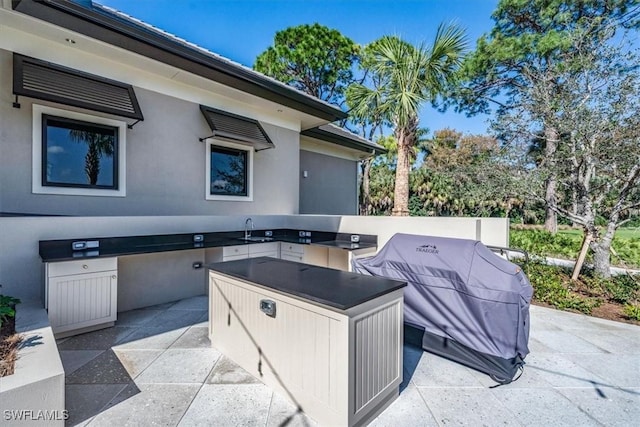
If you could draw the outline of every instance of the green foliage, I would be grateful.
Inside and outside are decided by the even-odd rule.
[[[0,295],[0,327],[2,327],[3,322],[15,316],[15,305],[20,303],[19,299],[13,297],[2,295]]]
[[[449,84],[453,83],[455,72],[463,58],[463,53],[466,48],[466,37],[463,30],[454,25],[439,25],[432,47],[421,45],[416,47],[396,36],[385,36],[371,43],[365,48],[360,66],[370,80],[361,84],[352,84],[347,90],[347,102],[351,110],[351,114],[355,121],[364,120],[371,117],[378,117],[380,121],[402,128],[407,127],[412,119],[418,115],[420,107],[426,102],[432,100]]]
[[[569,278],[567,273],[557,267],[533,262],[531,262],[525,267],[525,271],[534,289],[534,300],[545,303],[562,310],[575,310],[589,315],[593,309],[601,305],[602,301],[598,299],[589,297],[585,297],[573,291],[569,285]]]
[[[633,320],[640,321],[640,304],[624,304],[626,305],[622,308],[624,313],[629,319]]]
[[[315,23],[311,25],[302,25],[285,29],[276,33],[274,40],[274,44],[258,56],[254,65],[254,69],[314,96],[337,105],[341,105],[344,99],[344,92],[346,88],[353,80],[352,68],[359,55],[359,46],[336,30]]]
[[[619,276],[614,276],[610,279],[606,280],[603,287],[608,295],[610,300],[620,303],[626,303],[637,300],[640,300],[640,285],[631,276],[625,275],[617,275]]]
[[[617,275],[610,278],[604,278],[599,276],[591,271],[587,271],[581,278],[585,291],[595,296],[603,297],[609,301],[616,303],[623,304],[629,303],[640,300],[640,283],[635,278],[629,275]]]
[[[557,64],[565,66],[566,55],[571,53],[573,48],[572,39],[579,38],[585,43],[597,43],[602,34],[600,30],[619,19],[626,28],[637,25],[638,19],[635,10],[636,0],[501,0],[492,16],[495,24],[491,32],[482,36],[478,41],[475,52],[467,57],[461,69],[460,78],[466,84],[451,87],[452,100],[456,102],[458,108],[473,114],[481,111],[489,112],[492,101],[500,100],[496,103],[502,111],[519,102],[522,93],[528,90],[533,83],[530,79],[539,72]],[[599,30],[593,31],[592,22],[598,22]],[[507,98],[501,99],[504,94]]]
[[[532,255],[558,257],[568,259],[574,259],[577,255],[580,249],[580,238],[571,234],[559,233],[553,234],[541,229],[518,229],[512,228],[510,231],[510,246],[524,250]]]
[[[580,249],[583,237],[583,230],[575,229],[561,230],[555,234],[539,229],[524,229],[512,227],[510,231],[510,246],[525,250],[533,255],[556,257],[566,259],[576,259]],[[612,246],[618,257],[613,257],[614,265],[620,265],[629,268],[635,268],[640,267],[640,240],[634,230],[622,228],[616,234]]]

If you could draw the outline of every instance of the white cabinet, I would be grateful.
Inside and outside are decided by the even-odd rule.
[[[267,243],[262,243],[239,245],[223,247],[222,250],[222,260],[223,262],[241,259],[260,257],[265,256],[279,258],[279,242],[265,242]]]
[[[280,242],[280,259],[287,260],[297,262],[303,262],[304,246],[299,244]]]
[[[66,336],[113,325],[117,318],[117,258],[102,258],[89,260],[70,261],[46,264],[46,279],[45,302],[50,323],[56,337]]]
[[[246,258],[248,257],[248,245],[237,245],[231,246],[223,247],[223,261],[227,261]]]
[[[280,242],[269,242],[267,243],[262,243],[249,245],[248,252],[248,257],[251,258],[266,256],[268,257],[279,258],[280,253],[279,249],[280,247]]]
[[[286,260],[295,261],[318,266],[327,267],[328,261],[328,252],[326,247],[310,245],[305,245],[290,243],[281,242],[281,249],[280,258]]]
[[[365,425],[396,398],[402,377],[403,303],[402,290],[397,290],[346,310],[340,310],[319,305],[218,273],[210,271],[209,313],[209,337],[213,346],[261,381],[290,398],[321,425]],[[262,309],[265,303],[276,305],[272,316],[264,313]]]

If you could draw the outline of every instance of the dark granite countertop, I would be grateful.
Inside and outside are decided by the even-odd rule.
[[[241,239],[244,235],[243,231],[176,234],[116,237],[85,237],[73,239],[39,241],[39,253],[43,262],[56,262],[81,259],[109,257],[172,251],[265,243],[260,241],[245,241]],[[283,242],[308,245],[313,244],[349,250],[377,247],[377,236],[367,235],[360,235],[360,242],[352,245],[348,240],[350,235],[345,233],[339,233],[311,231],[311,237],[299,237],[299,231],[290,229],[275,229],[269,242]],[[80,241],[99,241],[99,247],[82,250],[72,250],[72,243]],[[256,237],[264,237],[265,230],[256,230],[251,234]],[[199,242],[194,242],[193,235],[202,235],[203,240]]]
[[[209,269],[227,276],[248,281],[284,294],[294,296],[315,303],[343,310],[351,308],[378,297],[406,286],[406,282],[348,272],[289,261],[265,257],[260,257],[210,264],[206,265]]]

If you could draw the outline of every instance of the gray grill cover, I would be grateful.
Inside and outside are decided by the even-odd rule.
[[[395,234],[375,256],[353,260],[353,270],[362,274],[381,276],[408,281],[404,294],[405,310],[405,323],[423,328],[428,332],[452,340],[483,353],[509,359],[519,356],[523,359],[528,354],[529,314],[529,305],[532,295],[532,288],[527,278],[518,266],[494,254],[480,242],[471,240],[402,234]]]

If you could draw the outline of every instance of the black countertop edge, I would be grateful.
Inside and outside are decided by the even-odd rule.
[[[267,229],[252,231],[252,237],[265,237],[265,231],[272,231],[271,241],[245,241],[240,239],[244,236],[244,231],[232,231],[201,233],[190,233],[111,237],[87,237],[72,239],[49,240],[39,241],[39,254],[43,262],[54,262],[93,258],[98,258],[172,251],[252,244],[271,242],[282,242],[300,244],[314,244],[346,250],[353,250],[377,247],[377,236],[371,235],[359,235],[360,243],[350,243],[350,234],[329,232],[311,231],[311,237],[300,237],[300,231],[291,229]],[[99,242],[99,247],[82,250],[72,250],[72,242],[86,242],[95,241]],[[202,242],[194,242],[194,235],[202,235]]]
[[[390,279],[365,275],[295,262],[265,257],[260,257],[217,263],[206,264],[207,268],[225,276],[246,281],[282,294],[295,297],[318,305],[322,305],[341,310],[346,310],[407,286],[406,282]]]

